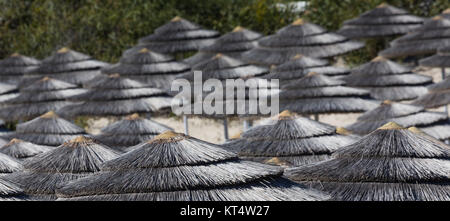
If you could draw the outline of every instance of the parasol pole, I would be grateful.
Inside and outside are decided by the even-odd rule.
[[[225,117],[223,118],[224,134],[224,139],[227,140],[229,139],[228,126],[227,118]]]
[[[315,121],[319,121],[319,114],[315,113],[317,114],[314,114],[314,119]]]
[[[246,120],[244,120],[243,125],[243,130],[246,131],[250,128],[249,122]]]
[[[185,115],[183,115],[183,119],[184,127],[185,132],[183,132],[187,135],[189,135],[188,124],[188,117]]]

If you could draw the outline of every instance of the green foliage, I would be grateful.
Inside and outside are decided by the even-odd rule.
[[[2,36],[0,40],[0,58],[5,57],[14,52],[41,58],[48,56],[51,52],[61,47],[66,46],[93,56],[98,59],[110,62],[116,62],[124,50],[136,44],[138,38],[151,34],[153,30],[178,15],[208,28],[217,30],[223,33],[230,31],[236,26],[240,25],[267,34],[271,33],[295,19],[295,15],[289,9],[283,12],[276,10],[272,5],[283,0],[150,0],[86,0],[70,1],[48,0],[2,0],[0,4],[0,32]]]
[[[74,119],[74,124],[75,124],[80,127],[84,129],[87,129],[89,127],[88,122],[88,120],[91,118],[84,116],[79,116]]]

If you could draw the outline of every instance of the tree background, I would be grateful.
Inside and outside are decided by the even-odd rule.
[[[151,34],[154,29],[162,25],[177,15],[197,23],[209,29],[219,30],[222,34],[231,31],[235,26],[240,25],[267,35],[288,24],[299,17],[303,17],[332,31],[339,29],[343,21],[357,16],[383,2],[406,9],[415,15],[427,17],[433,16],[450,7],[450,0],[390,0],[386,1],[376,0],[310,0],[306,11],[301,13],[294,12],[291,8],[281,11],[274,7],[274,3],[289,2],[285,0],[76,0],[65,1],[59,0],[0,0],[0,59],[16,52],[41,59],[49,55],[60,47],[67,46],[75,50],[91,55],[97,59],[109,62],[116,62],[124,50],[136,44],[138,38]],[[372,58],[386,44],[387,40],[375,40],[367,42],[368,46],[364,49],[352,53],[346,57],[347,61],[358,64]]]

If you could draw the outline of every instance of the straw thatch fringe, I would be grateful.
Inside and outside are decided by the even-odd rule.
[[[436,52],[439,47],[446,46],[450,46],[450,39],[435,39],[416,41],[412,41],[407,43],[397,44],[380,52],[379,54],[386,57],[391,58],[405,56],[412,56],[419,55],[432,54]]]
[[[16,132],[19,133],[33,133],[54,134],[77,134],[84,133],[84,129],[83,129],[72,123],[55,115],[53,112],[48,112],[48,113],[32,120],[27,122],[22,123],[17,125]]]
[[[53,146],[58,146],[65,142],[75,138],[80,135],[74,134],[51,134],[31,133],[24,133],[26,134],[16,133],[18,134],[14,134],[6,136],[8,138],[16,138],[20,139],[40,145]]]
[[[11,173],[23,170],[23,166],[22,165],[19,161],[14,158],[2,153],[0,153],[0,174],[2,175],[4,174]]]
[[[421,127],[420,130],[421,130],[425,133],[431,135],[436,139],[443,140],[448,140],[450,137],[450,126],[448,121],[443,121],[445,122],[440,122],[439,124],[435,125]]]
[[[138,65],[134,64],[120,63],[109,66],[102,69],[102,72],[106,74],[111,74],[118,73],[122,75],[148,75],[166,73],[177,73],[184,72],[189,70],[189,66],[183,63],[178,62],[174,61],[169,61],[171,62],[159,63],[140,64]]]
[[[133,88],[131,89],[107,90],[90,90],[72,97],[69,99],[75,101],[101,101],[116,100],[131,99],[148,97],[153,96],[167,96],[166,93],[159,89],[155,88]]]
[[[1,82],[16,84],[19,82],[21,77],[25,74],[34,71],[41,62],[31,57],[27,57],[16,53],[0,61],[0,78]]]
[[[70,104],[72,102],[64,101],[53,101],[49,102],[43,102],[37,103],[23,104],[9,105],[5,107],[0,109],[0,114],[1,118],[7,121],[24,120],[28,120],[43,114],[51,110],[57,110]]]
[[[450,47],[441,47],[437,49],[437,54],[420,60],[419,62],[421,66],[436,67],[442,67],[440,68],[450,67],[450,61],[449,63],[450,55]],[[450,29],[449,31],[449,38],[450,36]]]
[[[150,43],[155,42],[162,42],[179,41],[184,40],[197,39],[212,38],[218,36],[218,32],[211,30],[205,30],[199,29],[197,30],[183,30],[182,32],[179,30],[171,30],[175,32],[173,32],[157,33],[139,39],[139,43],[142,44]]]
[[[362,98],[354,98],[350,97],[344,98],[336,97],[338,98],[317,98],[303,99],[291,101],[288,100],[284,102],[280,101],[280,110],[290,110],[297,113],[311,114],[324,113],[343,113],[362,112],[367,111],[376,107],[377,103],[373,101],[361,99]]]
[[[413,105],[424,106],[422,107],[429,108],[435,108],[446,105],[450,103],[450,90],[442,90],[444,91],[431,92],[424,94],[417,99],[412,102]]]
[[[432,82],[432,78],[430,76],[426,76],[418,74],[409,73],[407,74],[385,75],[350,75],[345,77],[348,86],[356,86],[360,87],[371,86],[375,87],[380,86],[392,86],[423,85],[428,84]]]
[[[94,79],[101,74],[100,70],[96,69],[98,70],[86,70],[76,71],[64,73],[57,73],[49,74],[45,73],[44,75],[37,74],[39,75],[28,74],[26,75],[20,80],[19,87],[23,88],[42,78],[46,76],[55,79],[69,83],[77,85],[81,85],[85,83],[89,82]]]
[[[370,96],[376,99],[377,100],[391,100],[395,101],[410,100],[418,98],[418,97],[427,93],[427,91],[426,87],[420,86],[397,86],[393,87],[360,87],[363,89],[370,91]]]
[[[369,95],[368,91],[360,89],[341,86],[332,86],[328,87],[309,88],[296,90],[284,90],[279,93],[279,99],[287,99],[306,98],[329,97],[339,97],[356,96],[360,96]]]
[[[4,179],[0,178],[0,201],[18,201],[27,200],[27,198],[24,194],[21,188],[20,188],[16,185]]]
[[[19,89],[18,88],[16,85],[12,84],[4,83],[0,82],[0,94],[3,94],[15,92]]]
[[[139,44],[131,48],[124,51],[123,55],[127,55],[138,52],[144,48],[147,48],[153,51],[160,53],[174,53],[183,52],[196,51],[203,47],[205,47],[214,43],[214,39],[191,39],[187,40],[182,40],[170,42],[156,42]]]
[[[22,159],[36,156],[37,155],[43,153],[52,149],[51,147],[39,145],[17,139],[12,139],[8,144],[0,146],[0,152],[15,158]]]
[[[302,38],[294,37],[279,36],[275,35],[264,37],[258,41],[259,45],[263,47],[277,47],[281,48],[286,47],[290,47],[313,46],[318,46],[346,42],[347,38],[343,36],[331,33],[325,33],[320,35],[316,35],[306,36]]]
[[[388,100],[383,102],[380,106],[372,110],[366,112],[359,117],[358,116],[358,121],[374,121],[382,119],[398,117],[406,116],[424,111],[424,108],[417,106],[400,103],[395,103]]]
[[[355,75],[362,75],[366,76],[375,75],[381,75],[402,74],[411,73],[412,69],[411,67],[405,66],[387,59],[380,56],[373,59],[373,60],[369,62],[352,69],[352,75],[350,75],[348,80],[350,81],[352,76]]]
[[[363,25],[353,26],[347,25],[342,27],[337,33],[338,34],[345,36],[351,39],[367,38],[391,36],[405,34],[418,28],[423,24],[398,24],[400,25],[394,24],[396,25],[387,25],[367,26]]]
[[[10,104],[20,104],[27,103],[31,101],[34,102],[30,104],[32,104],[35,102],[45,102],[58,101],[62,100],[69,99],[76,96],[81,94],[87,91],[86,89],[69,89],[65,90],[50,91],[36,92],[28,92],[24,91],[18,95],[18,96],[8,100],[7,103]]]
[[[387,24],[392,25],[399,24],[404,25],[413,24],[420,25],[423,21],[423,19],[419,17],[412,15],[397,15],[393,16],[373,17],[362,16],[364,17],[359,17],[355,19],[348,20],[344,22],[344,25],[385,25]]]
[[[178,77],[188,73],[190,72],[181,72],[183,73],[175,74],[167,74],[155,75],[151,75],[151,77],[144,75],[122,75],[123,77],[136,81],[140,82],[149,86],[149,87],[153,87],[162,89],[169,93],[173,80],[174,80]]]
[[[253,161],[267,164],[274,165],[289,167],[305,165],[311,164],[319,162],[330,159],[331,158],[331,154],[316,154],[312,155],[289,156],[269,157],[264,157],[244,156],[240,156],[241,159],[245,160],[249,160]],[[272,159],[276,159],[275,163]]]

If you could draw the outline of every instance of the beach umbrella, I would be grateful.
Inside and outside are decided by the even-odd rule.
[[[34,71],[40,64],[40,61],[31,57],[24,56],[17,53],[15,53],[10,56],[0,61],[0,82],[4,83],[17,84],[21,81],[20,80],[24,74]]]
[[[436,140],[422,134],[411,131],[391,122],[385,125],[354,143],[335,151],[333,159],[302,167],[288,169],[286,173],[288,177],[300,183],[307,184],[325,191],[332,195],[332,200],[347,201],[446,201],[450,200],[449,176],[450,172],[450,147]]]
[[[291,24],[282,28],[276,32],[276,34],[264,37],[258,41],[259,46],[254,48],[243,54],[243,59],[251,63],[268,65],[284,63],[297,54],[302,54],[306,56],[322,58],[327,58],[337,56],[364,47],[364,43],[350,40],[343,36],[330,32],[319,26],[305,21],[301,19],[298,19]]]
[[[43,78],[21,89],[20,94],[16,97],[8,100],[4,102],[6,105],[0,109],[0,116],[4,121],[26,120],[31,119],[52,110],[58,109],[72,103],[66,100],[73,96],[78,95],[86,91],[85,89],[80,89],[77,85],[46,77]]]
[[[71,118],[79,116],[120,116],[135,113],[143,113],[160,114],[165,113],[170,110],[172,98],[165,92],[159,89],[150,87],[143,83],[122,77],[118,74],[113,74],[109,75],[100,75],[90,82],[85,84],[88,91],[71,98],[71,101],[79,103],[72,104],[58,110],[57,113],[64,117]]]
[[[14,138],[10,140],[10,142],[0,147],[0,152],[2,153],[18,159],[26,159],[48,151],[52,149],[52,147],[34,144],[29,142]]]
[[[377,102],[373,100],[369,99],[369,92],[365,90],[361,89],[346,87],[344,81],[313,72],[309,72],[306,76],[283,86],[279,94],[280,106],[280,110],[288,110],[300,114],[314,114],[318,119],[318,114],[341,113],[354,113],[367,111],[377,106]]]
[[[55,191],[66,183],[89,175],[99,171],[102,163],[113,159],[119,156],[118,153],[99,143],[91,139],[84,136],[79,136],[69,141],[65,142],[58,147],[51,150],[45,153],[38,155],[24,163],[24,171],[11,174],[4,177],[15,183],[24,190],[25,193],[33,199],[40,200],[56,200]]]
[[[432,78],[428,76],[417,74],[412,72],[412,68],[404,66],[382,57],[378,56],[371,61],[355,68],[353,68],[351,74],[343,78],[349,86],[365,89],[370,91],[370,96],[378,100],[392,100],[397,101],[414,99],[428,92],[425,86],[432,83]]]
[[[23,170],[23,166],[21,162],[17,159],[13,157],[7,155],[0,152],[0,178],[7,174],[20,171]]]
[[[52,111],[50,111],[34,119],[17,125],[15,133],[4,136],[10,138],[15,138],[30,142],[36,144],[40,145],[53,146],[58,146],[66,141],[74,138],[85,133],[84,129],[83,129],[72,123],[62,118],[61,118]]]
[[[272,68],[269,74],[266,75],[262,78],[269,79],[279,79],[281,84],[288,83],[305,76],[310,72],[314,72],[320,74],[327,75],[327,76],[340,78],[350,73],[349,69],[341,67],[331,66],[327,60],[320,59],[309,57],[299,54],[298,54],[289,60],[279,65]]]
[[[0,201],[19,201],[26,200],[27,198],[22,189],[15,184],[12,183],[0,177]]]
[[[170,91],[172,81],[174,80],[176,76],[185,73],[190,70],[190,67],[186,64],[177,61],[171,56],[158,53],[151,51],[146,48],[143,48],[136,53],[126,54],[120,59],[119,63],[102,68],[102,73],[107,74],[112,74],[117,73],[124,77],[144,83],[148,84],[150,86],[162,89],[166,91]]]
[[[382,3],[374,9],[362,13],[359,17],[344,21],[343,26],[337,33],[352,39],[363,38],[385,37],[389,36],[402,35],[408,33],[421,26],[424,20],[424,19],[410,14],[410,13],[405,10],[390,5],[386,3]]]
[[[151,120],[141,117],[137,114],[132,114],[121,120],[109,125],[102,129],[100,134],[94,137],[99,141],[104,144],[116,150],[125,151],[125,148],[136,145],[140,143],[151,139],[159,134],[172,129],[164,125]]]
[[[221,53],[233,58],[241,59],[243,53],[257,46],[257,40],[261,38],[263,35],[259,33],[253,31],[242,27],[238,26],[232,31],[225,34],[214,41],[214,43],[208,46],[201,48],[199,52],[189,58],[182,60],[192,66],[193,65],[200,63],[213,57],[218,53]]]
[[[19,95],[18,92],[18,86],[13,84],[8,83],[4,83],[0,82],[0,103],[2,103],[8,100],[16,97]]]
[[[238,153],[239,157],[243,159],[266,163],[275,158],[280,162],[285,162],[290,166],[296,166],[305,165],[328,159],[332,153],[340,147],[355,142],[354,138],[338,134],[337,128],[333,126],[305,118],[296,116],[288,111],[284,111],[277,116],[266,120],[261,125],[255,126],[242,133],[238,139],[235,139],[222,145],[225,149],[229,149]]]
[[[447,114],[436,112],[426,111],[423,107],[389,101],[385,101],[378,107],[365,113],[359,117],[356,122],[346,127],[349,130],[354,133],[363,135],[371,132],[375,130],[379,127],[391,121],[406,127],[410,127],[414,126],[419,128],[428,134],[436,138],[436,139],[445,140],[450,138],[450,126]]]
[[[419,63],[421,66],[432,67],[437,67],[441,68],[442,74],[442,79],[445,79],[446,77],[445,69],[446,67],[450,67],[450,46],[445,46],[447,47],[441,47],[437,49],[437,53],[434,55],[420,60]]]
[[[450,79],[444,79],[443,81],[436,83],[432,85],[428,86],[428,93],[425,94],[421,96],[412,102],[411,104],[421,106],[427,108],[437,108],[443,106],[445,106],[445,112],[449,112],[447,110],[447,106],[450,102]]]
[[[144,200],[155,201],[251,201],[255,200],[262,201],[293,200],[324,200],[328,197],[314,190],[304,188],[282,177],[283,171],[279,167],[252,162],[239,160],[235,154],[225,150],[217,145],[193,138],[186,135],[169,131],[159,135],[152,140],[144,142],[134,150],[102,165],[102,170],[95,175],[69,183],[58,191],[59,200],[96,200],[119,201],[140,201]]]
[[[390,43],[390,47],[379,52],[379,56],[380,55],[387,58],[394,58],[398,57],[411,56],[424,55],[436,53],[438,48],[446,46],[450,46],[450,20],[446,19],[441,16],[436,16],[424,22],[422,26],[407,34],[403,36],[396,39]]]
[[[66,47],[64,47],[43,60],[39,67],[33,71],[25,74],[20,83],[20,87],[24,87],[45,76],[53,78],[77,85],[82,85],[83,83],[91,81],[94,77],[100,74],[100,68],[108,64],[107,63],[95,60],[91,57],[87,55],[70,49]]]
[[[185,52],[196,51],[203,47],[210,45],[215,41],[213,40],[219,36],[219,32],[205,29],[194,23],[180,17],[176,16],[169,22],[155,29],[153,34],[147,36],[140,39],[137,45],[132,48],[125,51],[124,54],[132,53],[141,50],[143,47],[153,51],[166,54],[172,54],[180,52]]]

